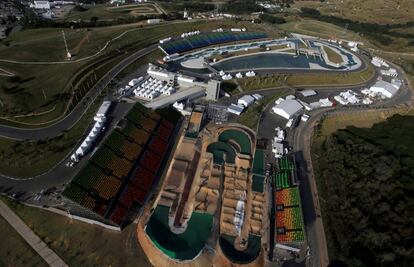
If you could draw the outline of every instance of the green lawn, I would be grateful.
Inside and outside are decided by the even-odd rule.
[[[341,73],[332,72],[330,73],[312,73],[278,74],[263,76],[258,76],[249,78],[247,77],[238,80],[238,82],[244,91],[251,91],[268,88],[285,87],[319,86],[343,86],[359,84],[369,80],[374,74],[374,69],[370,64],[367,69],[359,72]]]
[[[327,46],[323,46],[323,48],[326,53],[329,60],[334,63],[339,64],[343,63],[344,62],[340,54],[339,54],[334,50],[331,48]]]
[[[39,267],[48,266],[46,262],[29,246],[26,242],[9,224],[4,218],[0,216],[0,235],[2,238],[2,243],[0,251],[0,266],[27,267]]]
[[[28,226],[56,253],[70,266],[93,266],[134,267],[138,266],[143,267],[151,266],[147,259],[138,242],[136,236],[136,225],[132,224],[121,232],[110,231],[100,227],[68,219],[67,217],[39,209],[25,206],[18,204],[7,199],[5,201]]]

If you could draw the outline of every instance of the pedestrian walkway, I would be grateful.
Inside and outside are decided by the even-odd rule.
[[[50,266],[54,267],[58,267],[69,266],[65,262],[46,245],[26,224],[2,201],[0,199],[0,213],[5,219],[18,233]]]

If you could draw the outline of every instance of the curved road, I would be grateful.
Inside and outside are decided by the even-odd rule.
[[[0,125],[0,136],[11,139],[20,140],[27,140],[25,139],[38,140],[58,136],[63,131],[71,128],[79,121],[93,101],[109,83],[115,77],[124,69],[129,65],[140,58],[157,49],[158,44],[154,44],[150,46],[133,53],[133,54],[126,58],[116,65],[100,79],[82,99],[69,114],[59,121],[49,126],[41,128],[29,128],[27,129],[14,127],[10,126]]]

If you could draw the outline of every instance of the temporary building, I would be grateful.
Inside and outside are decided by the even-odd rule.
[[[373,101],[369,98],[364,98],[363,100],[363,104],[364,104],[368,105],[373,103]]]
[[[243,106],[235,105],[236,104],[231,104],[227,109],[227,111],[234,114],[239,115],[243,112],[244,108]]]
[[[262,95],[258,94],[253,94],[252,97],[256,99],[254,100],[258,100],[257,101],[262,99],[264,97]]]
[[[278,98],[275,102],[275,104],[280,104],[282,102],[286,100],[282,98]]]
[[[299,92],[303,97],[307,97],[312,96],[317,94],[316,91],[312,90],[304,90]]]
[[[378,93],[388,98],[390,98],[394,96],[397,92],[400,89],[398,89],[390,83],[382,80],[380,80],[370,88],[371,91],[377,93]]]
[[[311,111],[313,109],[311,105],[299,99],[297,100],[307,111]]]
[[[254,104],[255,98],[250,95],[245,95],[239,99],[238,100],[238,105],[243,105],[241,106],[247,107],[251,105],[253,102]]]
[[[273,107],[272,109],[274,113],[288,119],[292,118],[295,114],[299,113],[303,108],[303,106],[296,100],[286,100],[282,102]]]
[[[339,95],[335,96],[334,99],[342,105],[346,105],[350,103],[344,98]]]
[[[392,78],[391,83],[397,90],[401,88],[400,87],[402,86],[402,81],[398,79],[393,79]]]
[[[111,101],[104,101],[98,110],[96,114],[96,116],[100,117],[102,116],[106,116],[106,114],[108,111],[111,105]]]

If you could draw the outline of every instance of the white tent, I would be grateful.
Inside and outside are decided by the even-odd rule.
[[[111,101],[104,101],[98,110],[98,113],[97,111],[96,116],[100,117],[105,116],[109,109],[111,105]]]

